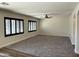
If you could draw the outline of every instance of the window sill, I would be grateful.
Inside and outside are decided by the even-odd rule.
[[[32,31],[27,31],[30,32],[34,32],[38,30],[34,30]]]

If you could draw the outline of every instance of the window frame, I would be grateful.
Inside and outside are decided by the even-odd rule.
[[[25,33],[24,32],[24,20],[22,19],[14,18],[8,17],[4,17],[4,33],[5,37],[10,36],[21,34]],[[17,33],[17,24],[16,26],[17,22],[16,24],[17,19],[19,22],[20,23],[20,21],[22,21],[23,25],[23,32],[19,31],[19,33]],[[7,19],[10,20],[10,34],[6,34],[6,21]],[[15,33],[12,33],[12,20],[15,20]],[[20,24],[19,25],[19,30],[21,30],[20,25]]]
[[[34,32],[37,31],[37,21],[29,20],[28,21],[28,32]],[[31,30],[29,31],[29,22],[35,22],[36,24],[36,30]],[[31,23],[30,26],[31,27]],[[32,28],[30,28],[30,29],[31,29]]]

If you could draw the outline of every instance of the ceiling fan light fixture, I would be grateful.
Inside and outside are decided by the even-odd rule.
[[[48,15],[46,13],[45,18],[48,18]]]

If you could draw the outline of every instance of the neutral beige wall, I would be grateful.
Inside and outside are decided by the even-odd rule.
[[[6,46],[20,41],[28,38],[36,35],[39,34],[39,25],[38,26],[37,30],[38,29],[36,32],[28,32],[28,20],[36,20],[38,25],[39,23],[39,20],[36,19],[32,17],[22,15],[14,13],[8,11],[4,11],[0,10],[0,48]],[[20,18],[24,20],[24,34],[17,35],[6,37],[4,35],[4,17],[11,17],[16,18]]]
[[[70,35],[69,32],[69,17],[64,15],[56,15],[58,16],[54,16],[51,18],[41,20],[40,25],[41,30],[40,28],[41,32],[39,32],[43,35],[50,35],[63,36],[69,36]]]

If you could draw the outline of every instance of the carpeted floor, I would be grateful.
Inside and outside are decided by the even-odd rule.
[[[33,37],[18,43],[7,47],[8,48],[16,50],[22,52],[36,56],[41,57],[75,57],[78,56],[74,53],[73,48],[71,44],[71,42],[69,38],[67,37],[51,36],[38,35],[38,36]]]

